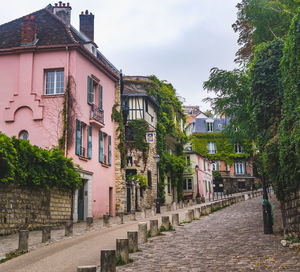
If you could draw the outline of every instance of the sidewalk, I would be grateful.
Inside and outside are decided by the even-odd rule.
[[[52,230],[52,242],[46,245],[41,243],[41,231],[34,231],[30,232],[29,247],[30,252],[0,265],[0,271],[75,271],[77,266],[82,265],[99,264],[100,249],[115,249],[115,239],[120,238],[127,238],[127,231],[137,230],[138,223],[143,221],[149,223],[150,219],[158,219],[160,225],[161,215],[170,215],[174,213],[179,213],[180,221],[184,221],[185,215],[188,209],[193,207],[187,207],[174,211],[166,211],[166,208],[162,208],[162,213],[153,217],[143,218],[142,213],[137,213],[137,221],[130,221],[128,216],[124,216],[124,224],[120,225],[120,218],[116,217],[112,218],[112,226],[108,228],[103,227],[102,220],[95,220],[92,230],[87,231],[85,222],[74,224],[74,237],[64,237],[64,229]],[[18,235],[14,234],[6,237],[0,237],[0,245],[1,243],[0,253],[3,257],[8,252],[17,248],[18,244]],[[194,205],[193,208],[203,206],[209,203],[204,203],[199,205]],[[234,196],[243,195],[241,194],[235,194]]]

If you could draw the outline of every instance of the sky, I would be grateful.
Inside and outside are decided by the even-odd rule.
[[[240,0],[83,0],[71,0],[64,3],[69,2],[72,8],[71,23],[75,28],[79,29],[79,15],[81,11],[87,10],[95,15],[95,41],[101,51],[117,68],[122,70],[125,75],[155,75],[160,79],[172,83],[176,90],[178,95],[185,99],[184,105],[199,105],[202,111],[209,109],[211,105],[201,102],[203,98],[213,95],[203,90],[203,82],[209,79],[210,69],[214,67],[231,70],[237,66],[233,61],[238,47],[237,42],[238,36],[232,29],[231,25],[235,22],[237,10],[235,6]],[[1,8],[0,25],[55,3],[48,0],[28,0],[24,1],[16,0],[0,0]]]

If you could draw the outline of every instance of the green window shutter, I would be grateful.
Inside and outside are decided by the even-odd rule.
[[[87,150],[88,148],[87,152],[87,156],[90,160],[92,157],[92,126],[88,126],[88,143]]]
[[[81,141],[82,143],[81,139],[82,135],[81,134],[81,123],[80,121],[76,119],[76,142],[75,153],[76,155],[80,155],[81,153]]]
[[[103,109],[103,86],[101,85],[99,85],[99,107],[102,111]]]
[[[91,77],[89,76],[88,77],[87,95],[87,100],[88,104],[93,104],[94,102],[94,94],[93,81]]]
[[[111,136],[108,136],[108,164],[111,165]]]
[[[103,132],[101,131],[99,131],[99,162],[103,163],[104,161],[104,143]]]

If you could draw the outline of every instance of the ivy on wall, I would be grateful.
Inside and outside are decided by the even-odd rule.
[[[10,138],[1,132],[0,135],[0,182],[6,184],[14,184],[21,187],[34,188],[42,188],[49,189],[55,187],[65,189],[81,188],[82,182],[79,174],[75,168],[71,158],[65,158],[62,150],[56,149],[47,150],[30,144],[27,140],[18,139],[14,137]]]
[[[183,147],[187,140],[186,134],[181,129],[181,122],[185,123],[185,118],[182,107],[182,104],[176,95],[176,91],[171,83],[159,80],[156,76],[150,76],[155,85],[151,86],[148,86],[146,90],[148,94],[154,97],[159,106],[157,113],[157,126],[156,130],[157,138],[157,152],[160,156],[159,167],[159,173],[160,177],[159,184],[159,190],[161,201],[165,203],[165,181],[168,174],[169,174],[171,178],[172,186],[177,188],[178,199],[182,199],[183,195],[183,172],[185,168],[185,159],[183,153]],[[173,149],[171,155],[169,149]],[[169,143],[173,142],[173,144]]]
[[[213,161],[220,160],[225,161],[225,164],[232,165],[235,160],[242,159],[249,159],[251,152],[251,143],[246,140],[243,141],[242,146],[244,150],[244,153],[235,153],[234,146],[229,137],[222,133],[195,133],[189,137],[192,144],[192,149],[197,152],[203,156],[208,158]],[[208,153],[208,142],[216,142],[216,154],[212,154]]]

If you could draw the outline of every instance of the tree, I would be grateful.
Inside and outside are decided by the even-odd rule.
[[[242,0],[237,6],[238,10],[236,22],[232,26],[235,32],[239,33],[238,43],[241,47],[237,52],[235,61],[239,63],[249,63],[253,55],[255,45],[258,45],[259,43],[271,41],[275,38],[283,37],[287,33],[293,17],[297,14],[297,9],[299,6],[300,0],[278,0],[274,1],[268,0]]]

